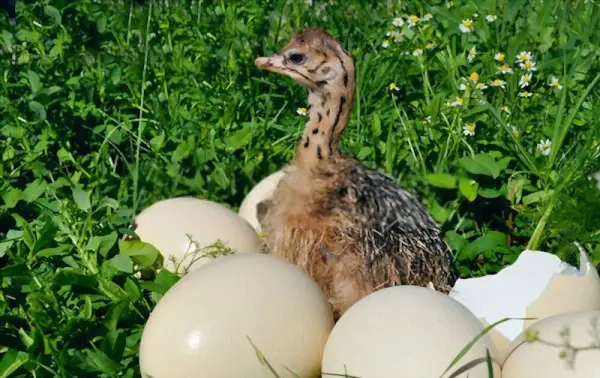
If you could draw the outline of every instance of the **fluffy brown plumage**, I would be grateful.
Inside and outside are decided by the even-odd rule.
[[[309,119],[297,147],[295,167],[283,177],[271,198],[262,202],[257,209],[264,236],[263,245],[265,252],[277,255],[301,267],[314,278],[327,295],[337,317],[341,316],[354,302],[377,289],[401,284],[426,285],[431,281],[437,290],[448,292],[457,278],[453,266],[449,248],[443,240],[438,227],[418,200],[395,183],[393,179],[377,171],[368,169],[352,158],[344,156],[338,148],[339,139],[348,121],[355,94],[354,64],[351,57],[335,39],[321,29],[310,28],[294,36],[280,52],[270,57],[258,58],[255,63],[260,68],[289,76],[309,91]]]

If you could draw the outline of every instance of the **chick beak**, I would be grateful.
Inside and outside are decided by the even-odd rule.
[[[280,54],[275,54],[269,57],[260,57],[255,60],[255,65],[260,69],[277,73],[284,74],[286,70],[283,63],[283,58]]]

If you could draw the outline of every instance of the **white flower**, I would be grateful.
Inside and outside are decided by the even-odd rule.
[[[307,108],[302,107],[297,109],[297,114],[304,116],[306,116],[308,113]]]
[[[455,101],[453,102],[446,102],[446,105],[454,107],[463,105],[464,101],[462,97],[457,96]]]
[[[463,83],[464,84],[460,84],[459,88],[462,92],[463,91],[467,90],[467,86]]]
[[[511,128],[512,132],[515,137],[519,138],[520,136],[521,135],[519,130],[513,125],[509,125]]]
[[[432,120],[432,116],[428,116],[427,118],[426,116],[426,122],[430,124],[431,124]]]
[[[502,80],[498,79],[495,79],[489,83],[490,85],[496,87],[500,87],[504,89],[505,87],[506,82]]]
[[[548,139],[544,140],[541,140],[537,145],[538,152],[539,151],[540,151],[542,155],[547,156],[549,155],[551,151],[551,148],[552,142]]]
[[[497,20],[497,16],[495,14],[491,14],[486,16],[486,20],[491,23],[492,22],[496,21]]]
[[[421,49],[417,49],[413,51],[412,55],[416,57],[423,55],[423,50]]]
[[[516,62],[517,64],[525,62],[525,61],[533,60],[531,52],[527,51],[521,51],[517,56]]]
[[[396,32],[392,33],[394,38],[394,42],[399,42],[403,41],[405,36],[404,33],[395,31]]]
[[[433,17],[431,13],[428,13],[424,15],[421,19],[421,21],[425,22],[431,20]]]
[[[434,46],[432,42],[428,42],[425,47],[430,50],[434,48]]]
[[[485,100],[481,99],[479,100],[478,100],[477,104],[479,105],[483,105],[487,103]]]
[[[536,64],[534,61],[530,60],[527,60],[519,64],[521,68],[527,71],[535,71],[536,69]]]
[[[530,85],[531,77],[532,79],[532,75],[533,74],[530,73],[522,75],[520,80],[519,83],[520,88],[522,89]]]
[[[520,97],[528,98],[532,96],[533,94],[531,92],[525,91],[523,91],[518,94],[519,98]]]
[[[401,17],[397,17],[393,19],[392,24],[396,27],[400,27],[404,25],[404,21]]]
[[[447,5],[447,8],[450,8],[454,6],[454,2],[452,1],[448,1],[446,5]]]
[[[313,0],[304,0],[304,3],[310,6],[314,5],[313,4]]]
[[[513,73],[513,71],[506,63],[501,66],[498,67],[498,69],[502,74]]]
[[[600,191],[600,172],[599,172],[595,174],[594,177],[596,179],[597,183],[597,187]]]
[[[392,83],[387,87],[391,90],[395,91],[399,91],[399,89],[395,83]]]
[[[465,19],[467,20],[463,20],[459,26],[459,29],[464,33],[470,33],[473,29],[473,21],[470,19]]]
[[[483,90],[489,87],[486,84],[482,83],[477,83],[476,86],[477,89]]]
[[[510,108],[506,105],[504,105],[502,109],[502,110],[508,114],[511,114]]]
[[[381,45],[382,47],[387,49],[389,46],[389,40],[384,40]]]
[[[407,18],[407,22],[409,25],[409,27],[413,27],[417,24],[416,23],[420,21],[420,19],[419,17],[415,15],[412,15]]]
[[[562,90],[562,86],[559,82],[558,78],[557,78],[553,76],[551,79],[551,83],[548,85],[550,86],[560,90],[561,88]]]
[[[497,53],[494,55],[494,59],[498,61],[499,62],[504,62],[505,56],[503,53]]]
[[[475,124],[471,123],[468,123],[464,125],[463,130],[463,134],[465,135],[474,136],[475,134]]]
[[[474,13],[473,16],[474,18],[478,18],[479,17],[478,13]]]
[[[470,62],[476,57],[477,53],[476,46],[473,46],[469,51],[467,57],[468,62]]]

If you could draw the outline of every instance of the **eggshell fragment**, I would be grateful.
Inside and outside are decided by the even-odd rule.
[[[407,377],[414,378],[425,378],[440,377],[462,349],[484,329],[481,322],[465,307],[446,295],[426,287],[410,286],[397,286],[379,290],[361,299],[348,309],[337,322],[327,342],[324,353],[322,368],[323,374],[346,374],[357,377],[372,378]],[[443,377],[488,378],[486,359],[486,348],[489,349],[491,357],[495,360],[496,350],[490,338],[485,334]],[[496,378],[500,376],[499,361],[492,363]]]
[[[256,208],[257,204],[266,199],[270,198],[281,179],[284,177],[286,173],[295,169],[294,166],[287,166],[273,173],[262,180],[255,186],[252,189],[246,196],[242,202],[238,214],[248,222],[257,232],[261,232],[261,227],[257,218],[257,212]]]
[[[216,202],[190,197],[179,197],[156,202],[139,213],[135,219],[135,232],[141,240],[155,246],[164,257],[164,267],[172,272],[183,273],[196,269],[219,256],[221,254],[206,255],[207,252],[214,252],[209,247],[220,241],[234,253],[258,252],[259,238],[257,234],[249,224],[235,212]]]
[[[467,307],[486,324],[491,324],[506,318],[536,318],[528,320],[510,320],[496,326],[492,335],[502,357],[506,355],[508,345],[527,327],[539,319],[558,314],[583,310],[600,310],[600,278],[595,268],[591,265],[584,251],[580,253],[580,269],[577,269],[562,261],[555,255],[544,252],[526,250],[521,253],[516,261],[496,274],[467,279],[459,279],[449,295]]]
[[[283,377],[291,376],[286,367],[299,376],[309,378],[319,376],[323,348],[333,325],[333,314],[327,298],[317,284],[300,268],[272,255],[251,253],[224,256],[187,274],[168,291],[152,312],[143,331],[140,349],[140,363],[142,376],[157,378],[262,378],[272,376],[261,363],[252,344],[262,353],[270,365]]]
[[[507,378],[532,378],[536,377],[551,378],[593,378],[600,377],[600,311],[579,311],[547,317],[533,324],[512,343],[510,353],[503,365],[502,377]],[[527,342],[527,334],[536,335],[537,341]],[[565,344],[578,348],[585,348],[575,353],[572,348],[564,348]]]

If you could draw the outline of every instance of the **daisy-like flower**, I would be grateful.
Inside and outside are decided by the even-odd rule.
[[[469,81],[470,80],[475,83],[479,80],[480,76],[477,72],[472,72],[469,77]]]
[[[446,105],[454,107],[463,105],[464,101],[462,97],[457,96],[455,101],[453,102],[446,102]]]
[[[454,2],[452,1],[448,1],[446,5],[448,9],[449,8],[450,8],[454,6]]]
[[[430,13],[428,13],[424,15],[421,19],[421,21],[425,22],[431,20],[433,17],[434,16]]]
[[[470,33],[473,29],[474,25],[472,20],[470,19],[464,19],[459,26],[459,29],[464,33]]]
[[[476,46],[473,46],[469,51],[467,55],[467,58],[468,62],[472,62],[472,60],[476,57],[477,53],[477,51]]]
[[[542,155],[547,156],[549,155],[551,151],[551,147],[552,143],[549,139],[544,139],[546,140],[539,140],[541,141],[537,144],[537,148],[539,152],[540,151]]]
[[[459,89],[459,90],[463,91],[467,90],[467,86],[464,83],[460,84]]]
[[[506,105],[505,104],[502,108],[502,110],[508,114],[511,114],[511,112],[510,108]]]
[[[506,82],[502,80],[498,79],[495,79],[489,83],[490,86],[499,87],[503,88],[504,90]]]
[[[531,52],[527,51],[521,51],[517,56],[516,63],[519,64],[533,59],[532,56]]]
[[[395,83],[391,83],[391,85],[390,83],[388,87],[389,89],[390,90],[395,91],[399,91],[399,89]]]
[[[550,86],[560,90],[561,88],[562,90],[562,86],[559,82],[558,78],[557,78],[553,76],[549,85]]]
[[[472,16],[474,17],[472,18],[478,18],[479,16],[479,14],[478,13],[474,13]]]
[[[416,57],[423,55],[423,50],[421,49],[417,49],[413,51],[412,55]]]
[[[420,20],[420,18],[419,17],[415,15],[412,15],[407,18],[407,22],[409,26],[410,27],[414,27]]]
[[[497,16],[494,14],[490,14],[486,16],[486,20],[491,23],[492,22],[496,21],[497,20]]]
[[[530,73],[522,75],[520,80],[519,83],[520,88],[522,89],[530,85],[531,77],[532,79],[532,75],[533,74]]]
[[[513,72],[513,71],[506,63],[498,67],[498,70],[503,74],[512,74]]]
[[[389,40],[384,40],[381,45],[382,47],[387,49],[389,46]]]
[[[510,125],[511,127],[512,132],[515,137],[518,138],[522,135],[521,134],[519,130],[513,125]]]
[[[486,84],[482,83],[477,83],[476,86],[476,88],[480,90],[484,90],[485,89],[489,87]]]
[[[499,62],[504,62],[505,56],[504,54],[499,52],[494,55],[494,59]]]
[[[535,71],[536,69],[536,64],[534,61],[530,60],[523,61],[525,62],[520,63],[520,67],[525,70],[528,71]]]
[[[425,47],[430,50],[434,48],[432,47],[434,47],[432,42],[428,42]]]
[[[463,133],[464,135],[473,136],[475,135],[475,124],[471,123],[468,123],[464,125],[463,129]]]
[[[394,42],[399,42],[403,41],[405,36],[404,33],[400,32],[394,31],[394,33],[392,33],[392,35],[394,38]]]
[[[297,114],[301,115],[302,116],[306,116],[308,113],[307,108],[302,107],[297,109]]]
[[[401,17],[397,17],[393,19],[392,24],[393,26],[398,27],[402,27],[404,25],[404,21]]]
[[[525,91],[523,91],[519,93],[518,96],[522,97],[527,98],[531,97],[533,94],[531,92]]]

